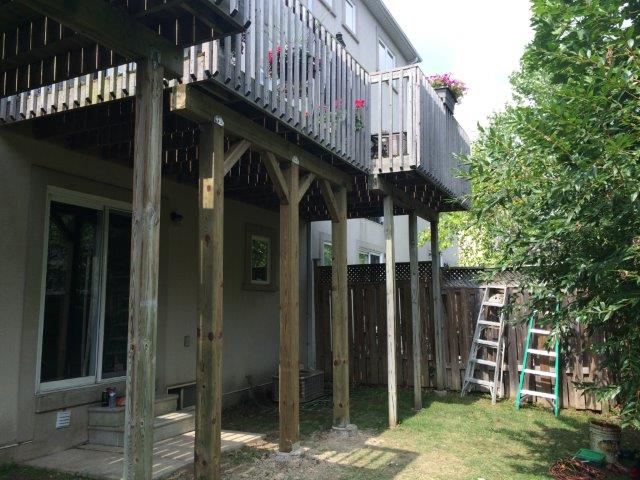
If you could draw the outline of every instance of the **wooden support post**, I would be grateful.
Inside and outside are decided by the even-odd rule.
[[[157,302],[159,259],[161,170],[163,95],[163,70],[158,52],[152,52],[151,56],[137,62],[136,78],[133,186],[133,200],[129,308],[129,319],[124,442],[124,479],[148,479],[152,477],[154,405],[155,389],[155,361],[157,326]]]
[[[414,401],[414,409],[418,410],[422,409],[421,358],[422,360],[421,345],[421,321],[420,310],[419,287],[418,239],[417,218],[415,211],[409,214],[409,225],[408,232],[409,240],[411,299],[413,359]]]
[[[223,326],[223,291],[224,181],[224,127],[221,117],[216,117],[213,123],[201,125],[199,169],[199,269],[196,390],[195,449],[195,479],[220,479],[221,432],[221,413]]]
[[[280,218],[280,339],[279,356],[280,360],[279,373],[279,451],[284,452],[291,452],[299,449],[299,191],[299,166],[293,162],[283,173],[287,196],[281,195]]]
[[[349,354],[348,331],[348,289],[347,266],[347,199],[345,187],[340,187],[335,193],[335,202],[338,218],[332,220],[332,313],[333,377],[333,426],[339,428],[347,428],[350,422],[349,407]]]
[[[389,427],[395,427],[397,423],[397,396],[396,387],[397,379],[396,374],[395,321],[396,299],[395,264],[394,235],[393,198],[387,195],[383,199],[384,217],[385,249],[386,279],[386,303],[387,339],[388,395]]]
[[[445,346],[444,323],[442,299],[441,284],[439,240],[438,235],[438,215],[430,222],[431,240],[432,268],[432,297],[436,364],[436,385],[438,390],[444,390],[446,387],[445,377],[446,373],[445,352]]]

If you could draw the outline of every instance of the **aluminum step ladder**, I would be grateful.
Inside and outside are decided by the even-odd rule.
[[[523,399],[527,397],[538,397],[550,400],[555,416],[559,415],[559,387],[558,374],[560,371],[560,354],[559,343],[557,339],[552,350],[548,350],[532,348],[532,341],[534,337],[548,337],[551,333],[551,331],[536,327],[536,315],[535,313],[530,316],[527,335],[525,342],[524,355],[515,405],[517,410],[521,407]],[[550,378],[553,382],[553,393],[524,388],[527,377]],[[537,358],[551,358],[555,360],[553,372],[535,368],[533,361]],[[531,365],[528,364],[531,359]]]
[[[488,389],[491,394],[492,404],[496,404],[496,399],[503,396],[503,373],[505,344],[504,343],[504,333],[506,318],[505,307],[509,301],[510,287],[503,285],[485,285],[482,302],[478,316],[472,344],[470,351],[464,380],[461,392],[461,396],[465,395],[473,385]],[[480,365],[487,367],[492,380],[476,378],[476,367]],[[488,358],[490,352],[495,352],[492,358]]]

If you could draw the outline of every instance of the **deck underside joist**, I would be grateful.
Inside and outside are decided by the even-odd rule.
[[[233,8],[228,0],[217,2],[202,0],[168,0],[164,1],[128,0],[0,0],[0,96],[6,96],[117,66],[149,54],[147,49],[152,48],[161,52],[168,76],[181,76],[184,47],[243,31],[247,25],[244,9],[238,10],[244,2],[234,2]]]
[[[4,125],[2,129],[52,143],[70,150],[133,167],[134,100],[129,98],[122,99]],[[289,128],[284,124],[251,109],[245,102],[229,100],[227,105],[253,120],[257,129],[266,129],[309,152],[330,165],[352,176],[354,184],[348,194],[348,218],[380,217],[383,213],[383,195],[371,189],[369,174],[360,171]],[[198,147],[200,132],[197,125],[181,116],[165,112],[163,123],[163,176],[179,182],[196,186],[198,177]],[[225,197],[277,211],[280,203],[259,152],[249,148],[225,176]],[[385,181],[435,211],[459,210],[462,206],[450,202],[447,195],[422,175],[414,171],[384,174]],[[301,218],[311,221],[331,219],[319,185],[315,180],[300,203]],[[240,139],[227,134],[225,140],[225,150]],[[410,213],[406,208],[396,204],[394,214],[399,215]],[[164,111],[169,112],[169,96],[167,92]]]

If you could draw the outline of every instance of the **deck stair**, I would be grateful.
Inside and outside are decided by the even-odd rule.
[[[462,389],[461,396],[465,395],[472,386],[488,389],[491,394],[492,404],[496,403],[497,396],[502,397],[503,391],[504,333],[506,318],[505,307],[509,301],[510,287],[503,285],[485,285],[481,306],[478,316]],[[488,373],[490,378],[482,379],[477,376],[483,372]],[[487,367],[483,369],[478,367]]]
[[[537,348],[532,348],[534,337],[538,340],[540,345],[540,340],[544,340],[545,345],[549,342],[546,340],[551,334],[550,330],[543,329],[536,326],[536,314],[534,313],[530,318],[525,344],[523,362],[516,399],[516,409],[520,408],[523,400],[527,397],[537,397],[549,400],[556,416],[559,414],[559,385],[557,373],[559,372],[560,358],[560,354],[559,343],[557,339],[553,342],[553,349],[549,350]],[[553,392],[547,392],[530,388],[524,388],[529,378],[529,385],[537,383],[531,379],[547,379],[553,382]],[[540,369],[540,365],[544,363],[544,360],[553,360],[554,362],[554,367],[553,371]]]
[[[120,447],[124,446],[125,407],[110,408],[97,406],[89,408],[88,415],[88,444],[93,445]],[[178,395],[165,395],[157,397],[155,402],[154,441],[156,442],[194,430],[194,413],[190,411],[176,411]]]

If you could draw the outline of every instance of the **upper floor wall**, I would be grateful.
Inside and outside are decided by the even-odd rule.
[[[381,0],[306,0],[307,5],[314,15],[333,35],[342,34],[342,38],[349,52],[367,71],[372,72],[389,69],[414,63],[419,55],[400,27],[393,18]]]

